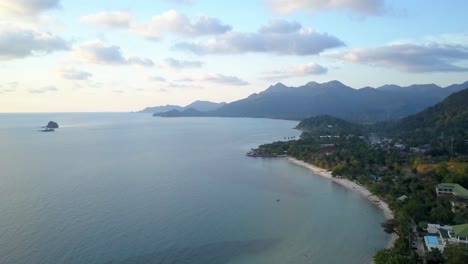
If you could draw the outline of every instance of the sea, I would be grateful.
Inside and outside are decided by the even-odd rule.
[[[162,118],[139,113],[42,113],[38,114],[0,114],[0,264],[64,263],[76,264],[193,263],[199,264],[284,263],[370,263],[376,251],[386,246],[389,237],[379,225],[385,220],[382,212],[365,198],[282,158],[248,158],[245,153],[261,144],[300,136],[300,131],[294,129],[298,121],[244,118]],[[38,132],[50,120],[56,121],[61,127],[54,132]]]

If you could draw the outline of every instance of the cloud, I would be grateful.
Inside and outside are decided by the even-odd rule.
[[[305,10],[311,13],[316,13],[323,10],[325,11],[332,10],[343,10],[361,15],[362,16],[369,16],[373,15],[376,16],[381,15],[385,13],[385,0],[265,0],[269,5],[272,9],[279,13],[290,13],[299,10]]]
[[[7,25],[0,24],[1,27],[0,32],[0,60],[7,60],[19,58],[23,58],[28,56],[44,54],[50,53],[56,51],[65,50],[69,49],[67,42],[61,38],[48,32],[41,32],[30,29],[24,29],[11,27]]]
[[[225,85],[242,86],[250,84],[236,76],[229,76],[217,73],[209,73],[197,76],[196,76],[192,78],[188,78],[181,80],[184,82],[208,82]]]
[[[5,88],[3,85],[0,85],[0,94],[15,92],[17,88],[18,84],[17,82],[11,82],[13,83],[8,83]]]
[[[327,55],[330,57],[350,62],[375,66],[387,67],[404,72],[463,72],[468,71],[468,68],[456,65],[455,63],[468,60],[468,45],[456,45],[436,43],[420,44],[407,44],[402,43],[370,48],[365,48],[355,49],[347,52],[343,52]]]
[[[123,55],[121,51],[119,46],[112,45],[108,45],[98,40],[86,42],[73,50],[73,55],[77,60],[82,61],[87,63],[107,65],[137,65],[145,67],[150,67],[154,66],[153,61],[149,59],[132,56],[127,57]]]
[[[201,16],[191,19],[184,15],[174,10],[169,10],[157,16],[153,16],[150,23],[143,25],[134,27],[132,30],[146,37],[146,38],[156,40],[161,38],[161,36],[167,33],[193,37],[208,35],[213,35],[222,34],[232,29],[231,26],[222,24],[220,20],[216,18]]]
[[[202,66],[202,62],[200,61],[179,60],[172,58],[166,58],[164,62],[159,65],[160,67],[169,69],[174,70],[179,70],[187,68],[201,68]]]
[[[112,11],[108,12],[101,12],[81,17],[80,20],[83,23],[91,25],[99,26],[105,28],[128,29],[131,25],[133,19],[132,15],[128,12],[124,11]]]
[[[157,82],[166,82],[166,79],[162,77],[158,76],[151,76],[150,75],[149,80]]]
[[[30,89],[29,92],[35,94],[42,94],[46,93],[55,92],[59,90],[54,86],[47,86],[45,87],[44,87],[36,89]]]
[[[277,20],[271,22],[267,25],[260,28],[259,32],[252,33],[230,32],[204,42],[185,42],[179,43],[174,46],[175,49],[190,51],[197,54],[238,54],[250,52],[267,53],[271,53],[281,55],[307,55],[318,54],[327,49],[343,46],[345,46],[344,42],[334,36],[324,33],[318,33],[313,30],[304,28],[295,22],[291,23],[284,21]]]
[[[284,69],[265,72],[265,77],[262,79],[271,80],[285,79],[287,78],[304,76],[324,74],[328,72],[327,68],[320,65],[312,62],[307,64],[291,65],[284,68]]]
[[[219,19],[205,16],[200,16],[193,19],[188,18],[187,16],[174,10],[169,10],[161,14],[152,17],[150,22],[146,23],[137,22],[129,12],[123,11],[115,11],[101,12],[84,16],[80,19],[82,23],[88,24],[104,28],[125,29],[132,33],[143,36],[148,39],[153,40],[158,40],[167,34],[172,34],[193,37],[222,34],[231,30],[231,26],[223,24]]]
[[[127,58],[127,64],[137,65],[145,67],[152,67],[154,66],[154,62],[151,60],[150,59],[142,58],[134,56],[131,56]]]
[[[49,9],[60,8],[60,0],[0,0],[0,14],[10,16],[12,15],[21,16],[35,15],[41,12],[45,11]]]
[[[73,68],[63,68],[58,71],[58,72],[61,77],[65,79],[72,80],[87,80],[92,77],[92,74],[88,72],[77,70]]]
[[[289,22],[285,20],[279,19],[275,19],[277,20],[272,20],[267,24],[269,25],[262,26],[259,31],[261,33],[272,33],[283,34],[292,33],[300,30],[303,27],[297,22]]]
[[[175,88],[192,89],[204,89],[204,87],[200,85],[185,84],[179,83],[174,83],[172,82],[167,85],[168,88]],[[164,90],[168,92],[169,90],[162,88]],[[187,79],[188,82],[192,82],[191,81]]]

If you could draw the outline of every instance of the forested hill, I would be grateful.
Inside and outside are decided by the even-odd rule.
[[[257,94],[253,94],[243,99],[226,104],[215,110],[204,112],[199,116],[236,117],[255,117],[289,119],[301,120],[308,117],[320,115],[329,115],[353,121],[363,121],[396,120],[418,112],[441,101],[452,93],[468,87],[468,82],[454,85],[443,88],[433,84],[425,84],[402,87],[395,85],[387,85],[377,88],[367,87],[360,89],[351,88],[338,81],[331,81],[326,83],[311,82],[298,87],[289,87],[281,83],[271,86],[264,91]],[[172,113],[168,114],[161,113],[155,115],[162,116],[194,116],[192,112],[186,113],[182,111],[176,114]]]
[[[386,136],[403,139],[411,145],[415,146],[425,144],[440,144],[443,142],[449,142],[451,147],[454,147],[450,151],[461,153],[467,153],[465,141],[468,139],[468,89],[464,89],[449,96],[441,102],[420,112],[397,121],[381,122],[371,125],[362,125],[357,123],[349,122],[333,116],[323,115],[313,117],[305,119],[298,124],[297,128],[316,136],[323,135],[340,136],[352,134],[357,135],[375,133],[381,136]]]
[[[449,96],[441,102],[421,112],[402,119],[399,123],[399,129],[407,132],[422,133],[437,136],[443,135],[453,137],[468,139],[468,89],[464,89]]]
[[[333,136],[353,134],[358,135],[362,133],[362,126],[351,122],[346,121],[342,119],[327,115],[322,115],[318,116],[305,119],[298,124],[296,128],[314,135],[329,135]]]

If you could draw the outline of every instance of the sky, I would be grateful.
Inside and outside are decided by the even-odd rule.
[[[17,112],[88,112],[137,111],[149,106],[172,104],[186,105],[196,100],[207,100],[215,102],[231,102],[262,91],[278,82],[291,86],[299,86],[311,81],[321,83],[336,80],[354,88],[369,86],[376,87],[386,84],[406,85],[428,83],[444,86],[468,81],[468,24],[465,13],[468,8],[468,1],[460,0],[260,0],[217,1],[213,0],[100,0],[0,0],[0,113]]]

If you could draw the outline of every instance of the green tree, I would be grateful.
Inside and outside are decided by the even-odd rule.
[[[444,263],[444,257],[439,249],[435,248],[432,248],[431,250],[426,253],[427,263],[430,264],[435,264]]]
[[[399,255],[397,251],[393,249],[384,249],[380,250],[375,254],[373,259],[375,264],[405,264],[412,263],[407,257],[400,255]]]
[[[444,249],[443,255],[447,258],[446,264],[461,264],[468,263],[468,245],[461,243],[457,244],[448,244]]]

